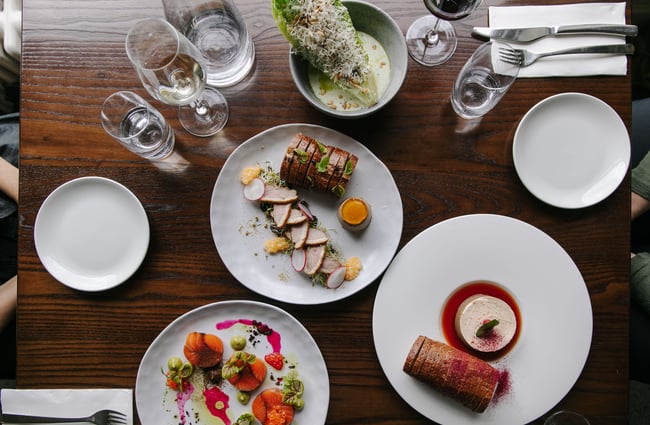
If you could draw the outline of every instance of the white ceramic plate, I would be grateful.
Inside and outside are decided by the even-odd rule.
[[[572,387],[582,371],[589,352],[592,333],[592,313],[589,295],[579,270],[565,251],[550,237],[535,227],[515,219],[496,215],[467,215],[441,222],[420,233],[399,252],[387,270],[378,288],[373,313],[373,335],[379,361],[388,379],[403,399],[424,416],[438,423],[459,425],[470,424],[519,425],[533,421],[559,402]],[[521,315],[521,332],[514,348],[504,357],[493,363],[496,368],[508,373],[510,382],[509,389],[489,406],[484,413],[476,413],[401,371],[409,349],[419,334],[445,342],[441,327],[441,313],[446,300],[460,285],[481,280],[499,283],[516,299]]]
[[[260,294],[280,301],[297,304],[320,304],[342,299],[355,293],[372,283],[387,267],[397,249],[401,235],[403,215],[401,199],[396,185],[388,169],[369,149],[348,136],[324,127],[305,124],[288,124],[269,129],[244,142],[230,155],[218,177],[212,194],[210,215],[213,238],[218,252],[226,267],[243,285]],[[312,283],[309,277],[292,269],[289,256],[284,254],[268,255],[264,250],[264,242],[274,236],[268,228],[264,228],[265,218],[257,203],[246,200],[243,195],[240,174],[245,167],[268,163],[278,172],[289,142],[299,131],[326,144],[345,149],[359,157],[358,164],[347,186],[346,196],[364,198],[372,207],[372,222],[363,232],[351,233],[342,228],[336,216],[338,199],[331,194],[298,189],[299,196],[307,201],[312,212],[328,230],[333,246],[339,250],[345,258],[356,256],[360,258],[363,268],[358,277],[336,289],[329,289]]]
[[[209,304],[186,313],[175,320],[164,329],[148,348],[141,362],[137,376],[135,392],[137,410],[142,425],[178,424],[191,425],[216,423],[215,418],[206,413],[205,400],[197,389],[189,401],[182,406],[176,402],[176,392],[166,388],[165,379],[160,370],[167,370],[167,361],[172,356],[183,357],[183,348],[187,334],[194,331],[216,334],[224,343],[224,358],[228,358],[233,351],[229,343],[232,336],[252,337],[257,343],[248,343],[244,350],[261,358],[272,351],[279,351],[293,364],[305,386],[303,398],[305,403],[303,411],[296,412],[294,423],[317,425],[325,423],[329,404],[329,380],[326,365],[318,347],[308,331],[293,317],[281,309],[264,303],[237,300]],[[241,405],[236,399],[236,389],[225,381],[218,388],[229,397],[225,401],[228,416],[233,423],[242,413],[251,412],[251,403],[255,396],[264,389],[277,386],[271,378],[287,375],[290,366],[286,365],[280,372],[268,366],[266,379],[259,390],[252,391],[249,405]],[[248,320],[262,322],[274,331],[270,338],[263,335],[253,336],[251,326],[236,322]],[[179,405],[186,412],[185,421],[180,420]]]
[[[140,266],[147,252],[150,234],[149,223],[143,206],[134,194],[124,186],[107,178],[91,176],[71,180],[58,187],[46,198],[40,208],[35,221],[34,236],[36,251],[46,270],[55,278],[66,286],[83,291],[101,291],[117,286],[130,277]]]
[[[513,147],[514,165],[519,176],[526,188],[539,199],[551,205],[563,208],[579,208],[593,205],[608,197],[619,185],[626,174],[630,158],[630,140],[625,124],[614,110],[600,99],[581,93],[562,93],[545,99],[537,104],[524,115],[515,133]]]

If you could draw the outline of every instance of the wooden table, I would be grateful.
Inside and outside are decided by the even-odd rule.
[[[224,91],[231,106],[230,121],[224,131],[209,139],[194,138],[180,128],[174,108],[155,103],[176,129],[178,151],[187,161],[187,167],[162,169],[118,146],[100,127],[99,110],[104,97],[117,90],[133,90],[147,97],[125,54],[123,42],[128,28],[139,18],[163,15],[159,0],[65,1],[25,0],[21,104],[20,224],[17,387],[27,388],[135,387],[138,364],[150,343],[169,322],[190,309],[220,300],[245,299],[271,302],[237,283],[220,260],[211,237],[209,202],[215,180],[228,155],[245,140],[270,127],[293,122],[317,123],[345,133],[367,145],[392,171],[403,201],[404,225],[400,247],[424,229],[443,220],[469,213],[494,213],[521,219],[543,230],[563,246],[582,272],[592,299],[594,326],[591,350],[585,369],[572,390],[554,409],[567,408],[585,413],[594,425],[628,423],[629,177],[611,197],[595,206],[578,210],[564,210],[545,205],[526,191],[515,173],[511,152],[513,134],[522,115],[537,102],[558,92],[577,91],[596,96],[613,106],[629,126],[631,110],[630,77],[521,79],[474,131],[465,132],[450,108],[448,99],[453,79],[479,42],[469,36],[472,26],[487,26],[487,5],[558,4],[564,1],[488,0],[474,15],[456,23],[460,39],[456,55],[442,67],[426,68],[409,59],[408,77],[400,93],[387,108],[366,119],[351,121],[328,118],[309,106],[294,87],[288,69],[288,47],[271,18],[269,0],[237,0],[257,48],[256,69],[248,82]],[[152,241],[146,258],[138,272],[124,284],[109,292],[92,295],[68,289],[46,272],[35,251],[33,233],[35,217],[44,198],[59,185],[73,178],[91,175],[105,176],[127,185],[142,202],[150,220]],[[381,424],[402,425],[428,422],[397,395],[383,374],[374,350],[370,320],[378,281],[352,297],[332,304],[306,307],[273,302],[299,319],[316,339],[329,368],[331,391],[327,424]],[[420,0],[395,1],[373,0],[396,19],[404,33],[412,21],[427,12]],[[353,350],[345,341],[356,340]]]

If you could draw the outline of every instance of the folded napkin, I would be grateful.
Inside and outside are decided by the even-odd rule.
[[[625,2],[618,3],[589,3],[543,6],[525,6],[489,7],[488,13],[490,27],[528,27],[582,24],[625,24]],[[600,75],[627,75],[627,57],[623,55],[600,57],[584,55],[559,56],[544,58],[527,67],[521,69],[519,77],[577,76]],[[544,52],[583,46],[607,44],[625,44],[625,37],[594,34],[549,36],[528,43],[506,42],[515,48],[524,48],[536,52]]]
[[[1,389],[0,394],[0,404],[3,413],[22,414],[41,416],[68,417],[84,417],[104,409],[111,409],[124,413],[127,417],[127,425],[133,425],[133,393],[131,389],[45,389],[41,390]]]

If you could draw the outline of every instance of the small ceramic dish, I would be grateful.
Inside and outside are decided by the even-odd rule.
[[[347,0],[342,2],[347,8],[356,30],[369,35],[378,41],[384,49],[390,62],[390,77],[385,90],[376,104],[372,106],[355,109],[334,108],[324,103],[314,92],[310,83],[309,72],[310,64],[292,51],[289,59],[291,75],[299,91],[313,107],[328,115],[340,118],[351,119],[365,117],[379,110],[388,104],[399,91],[406,77],[408,58],[406,43],[400,28],[388,14],[376,6],[359,0]]]

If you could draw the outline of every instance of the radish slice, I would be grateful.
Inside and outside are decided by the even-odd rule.
[[[335,289],[339,287],[343,283],[345,278],[346,268],[345,266],[341,266],[337,268],[331,273],[330,273],[326,280],[326,286],[331,289]]]
[[[264,194],[265,189],[265,185],[264,181],[259,178],[256,178],[244,186],[243,193],[245,198],[249,200],[255,201],[260,199]]]
[[[294,249],[292,253],[291,260],[292,267],[297,271],[300,272],[303,270],[306,264],[306,251],[303,249]]]
[[[299,202],[298,205],[298,207],[301,211],[308,219],[310,221],[314,221],[315,218],[311,212],[308,206],[303,202]]]

